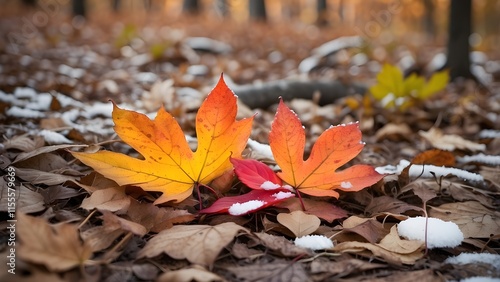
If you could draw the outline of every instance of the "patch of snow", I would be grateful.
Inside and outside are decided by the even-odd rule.
[[[486,129],[485,130],[481,130],[479,133],[479,138],[500,138],[500,130],[496,130]]]
[[[59,133],[53,131],[47,130],[41,130],[37,135],[43,136],[46,142],[50,144],[69,144],[73,143],[72,141],[68,139],[63,135]]]
[[[342,187],[340,188],[348,189],[353,187],[352,183],[348,181],[343,181],[344,182],[341,182],[340,186]]]
[[[13,93],[16,98],[32,98],[36,97],[37,93],[34,89],[27,87],[17,87],[14,91],[14,93]]]
[[[496,278],[483,276],[473,276],[475,277],[470,277],[459,280],[459,282],[500,282],[500,278]]]
[[[39,93],[34,100],[33,98],[32,101],[25,105],[26,108],[34,110],[42,110],[46,111],[50,110],[50,106],[53,98],[49,93]]]
[[[272,151],[269,145],[260,143],[257,141],[250,139],[248,139],[247,144],[252,150],[257,152],[262,155],[262,156],[271,160],[274,160],[274,155],[273,157]]]
[[[84,113],[82,114],[85,118],[90,119],[91,119],[97,116],[111,117],[112,115],[113,105],[110,103],[96,103],[92,105],[87,107],[86,106]]]
[[[10,94],[6,94],[6,93],[0,90],[0,101],[5,102],[11,104],[15,104],[13,103],[18,101],[17,100],[14,95]]]
[[[500,165],[500,156],[486,155],[482,153],[479,154],[470,156],[458,157],[457,156],[457,161],[464,163],[473,162],[477,162],[492,165]]]
[[[268,181],[264,181],[260,186],[260,188],[264,189],[265,190],[273,190],[277,189],[281,187],[281,185],[277,184],[267,180]]]
[[[458,225],[452,222],[446,222],[440,219],[429,217],[427,222],[427,229],[426,227],[426,217],[413,217],[400,222],[397,226],[399,236],[403,237],[409,240],[414,240],[425,241],[425,231],[427,230],[427,247],[430,249],[444,247],[452,248],[460,245],[464,238],[464,236]]]
[[[41,118],[45,117],[45,114],[41,112],[29,109],[22,108],[15,106],[13,106],[6,111],[6,114],[9,116],[23,118]]]
[[[418,177],[431,178],[445,176],[450,175],[448,174],[454,175],[465,180],[481,182],[485,180],[480,174],[473,173],[460,169],[442,166],[442,167],[431,165],[416,165],[414,164],[410,166],[409,175],[411,177]],[[410,165],[409,161],[402,159],[398,165],[396,166],[389,165],[375,168],[376,171],[381,174],[400,174],[403,169]]]
[[[321,235],[307,235],[295,239],[294,242],[295,245],[301,247],[313,250],[318,250],[329,249],[334,247],[333,242],[328,237]]]
[[[468,264],[479,263],[490,264],[500,272],[500,254],[482,253],[461,253],[460,255],[453,257],[448,258],[443,262],[450,264]]]
[[[281,191],[281,192],[276,193],[272,195],[272,196],[278,200],[280,200],[293,197],[295,196],[295,194],[290,192],[285,192]]]
[[[258,209],[266,204],[266,202],[258,200],[250,200],[250,201],[242,203],[236,203],[230,206],[228,210],[228,213],[235,216],[246,214],[254,210]]]

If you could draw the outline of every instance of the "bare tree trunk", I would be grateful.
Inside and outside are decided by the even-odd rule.
[[[248,0],[249,6],[249,11],[250,19],[260,21],[266,21],[267,19],[267,15],[265,3],[265,0]]]
[[[424,29],[427,35],[431,38],[435,38],[436,34],[436,30],[435,17],[434,19],[435,13],[435,5],[434,0],[423,0],[423,2],[425,9],[424,13],[423,20]]]
[[[73,0],[72,3],[72,11],[74,16],[80,16],[85,17],[86,15],[86,1],[84,0]]]
[[[451,0],[448,35],[447,56],[447,61],[446,65],[450,70],[450,76],[452,80],[460,77],[469,78],[473,78],[470,69],[470,60],[469,56],[470,50],[469,37],[471,33],[472,25],[472,0]]]
[[[183,0],[183,2],[182,9],[183,13],[194,14],[198,14],[200,11],[200,4],[198,0]]]
[[[325,0],[317,0],[316,3],[316,9],[317,13],[316,24],[320,26],[324,26],[328,23],[327,16],[327,1]]]

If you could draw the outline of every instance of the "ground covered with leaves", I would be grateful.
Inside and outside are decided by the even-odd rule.
[[[440,52],[439,44],[430,41],[426,49],[404,44],[404,39],[394,39],[389,45],[370,38],[360,45],[347,38],[346,48],[335,47],[330,53],[312,50],[333,39],[354,34],[348,30],[291,23],[270,25],[227,22],[221,19],[193,18],[127,18],[111,15],[87,21],[65,19],[38,28],[34,36],[23,36],[22,17],[1,18],[0,68],[1,170],[1,222],[2,281],[289,281],[432,281],[459,280],[471,277],[500,277],[498,258],[500,251],[500,96],[498,74],[488,72],[500,58],[499,54],[482,53],[487,59],[474,61],[475,67],[486,71],[478,81],[455,81],[434,95],[423,94],[402,103],[378,100],[367,90],[376,83],[384,61],[395,64],[409,54],[425,63]],[[215,176],[202,173],[210,164],[205,163],[186,185],[158,191],[136,179],[135,185],[123,185],[124,172],[85,161],[81,154],[107,151],[137,159],[157,156],[132,141],[140,138],[127,129],[134,125],[155,127],[141,120],[168,115],[157,111],[163,106],[179,125],[182,135],[171,133],[177,146],[186,140],[187,149],[214,152],[201,132],[205,121],[196,114],[221,76],[237,96],[245,90],[259,100],[270,89],[291,89],[284,103],[239,103],[232,120],[253,120],[248,145],[219,152],[228,162],[230,156],[261,161],[282,173],[266,172],[259,189],[286,188],[281,179],[303,193],[279,198],[272,205],[244,210],[241,216],[232,215],[227,206],[214,212],[208,208],[219,198],[244,195],[253,189],[248,177],[226,173]],[[357,190],[358,180],[372,171],[337,185],[338,190],[302,188],[301,183],[318,183],[308,179],[295,183],[303,171],[293,164],[286,169],[276,144],[285,143],[287,134],[300,141],[300,123],[305,127],[304,145],[288,144],[289,156],[304,150],[305,158],[313,159],[336,146],[356,147],[355,152],[339,156],[340,172],[370,165],[385,175]],[[396,228],[401,221],[421,215],[456,223],[464,237],[457,246],[433,246],[430,240],[450,237],[449,231],[428,226],[428,242],[403,238]],[[310,235],[324,235],[334,246],[320,245],[316,250],[296,243],[298,238]],[[299,118],[299,129],[283,130],[281,139],[270,133],[274,122],[284,128],[296,122],[293,117]],[[331,134],[331,143],[319,137],[340,123],[347,129],[343,134]],[[231,102],[225,99],[207,105],[205,119],[219,118],[209,112]],[[480,253],[493,255],[467,261],[452,258],[465,253]],[[120,108],[140,113],[128,119],[128,127],[119,122],[128,113],[117,111],[110,99]],[[319,85],[344,85],[337,94],[321,93]],[[410,84],[425,89],[415,76]],[[388,80],[404,81],[395,72]],[[303,85],[307,94],[288,85]],[[313,68],[304,59],[316,58]],[[102,162],[114,161],[103,154]],[[322,167],[333,172],[338,166]],[[383,86],[375,91],[383,97]],[[227,135],[220,144],[232,141]],[[275,120],[286,114],[288,120]],[[273,88],[277,80],[283,87]],[[355,185],[356,192],[346,192]]]

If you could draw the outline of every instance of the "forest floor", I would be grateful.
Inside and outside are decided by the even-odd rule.
[[[95,151],[102,149],[137,156],[136,152],[116,135],[113,128],[111,99],[121,107],[153,116],[162,105],[175,117],[192,146],[196,147],[196,112],[223,72],[229,88],[237,89],[243,85],[264,85],[271,81],[339,82],[367,87],[374,85],[383,62],[404,64],[403,58],[413,57],[424,75],[433,57],[443,51],[442,41],[414,46],[399,37],[383,44],[376,39],[367,39],[363,45],[350,47],[320,58],[318,65],[308,73],[301,73],[299,64],[313,53],[313,49],[333,39],[354,34],[352,30],[335,27],[318,27],[294,23],[254,24],[227,22],[219,19],[197,18],[148,19],[113,15],[84,21],[63,19],[40,26],[28,25],[30,15],[0,18],[0,111],[1,191],[0,225],[1,281],[388,281],[456,281],[472,277],[500,277],[500,160],[500,78],[498,74],[500,54],[484,52],[473,62],[476,68],[483,71],[480,85],[470,80],[449,83],[446,89],[405,109],[386,109],[368,93],[351,92],[343,97],[318,104],[321,94],[310,95],[311,99],[289,99],[285,102],[300,118],[306,133],[305,151],[307,156],[320,134],[333,125],[359,121],[365,147],[346,167],[361,163],[377,167],[396,166],[404,159],[417,165],[457,168],[438,176],[435,171],[413,175],[406,170],[388,174],[375,185],[354,193],[341,192],[339,199],[303,196],[307,214],[322,220],[312,233],[330,238],[335,247],[314,251],[294,245],[295,233],[277,217],[299,209],[300,205],[289,202],[243,216],[223,214],[198,215],[199,201],[206,209],[214,200],[213,194],[202,189],[178,204],[152,205],[160,193],[145,192],[137,187],[117,185],[74,158],[69,151]],[[425,215],[456,223],[465,237],[459,246],[427,248],[422,242],[415,244],[393,233],[398,223],[408,218]],[[274,164],[266,146],[278,103],[249,107],[239,102],[237,120],[255,115],[250,138],[257,142],[243,150],[243,156]],[[494,255],[458,262],[447,259],[465,253],[481,253]],[[227,194],[238,194],[246,188],[236,180]],[[144,248],[161,233],[166,243]],[[446,230],[428,230],[438,237],[452,236]],[[198,37],[217,40],[217,44]],[[17,209],[12,211],[11,199]]]

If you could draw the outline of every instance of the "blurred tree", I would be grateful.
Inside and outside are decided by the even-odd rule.
[[[197,0],[183,0],[183,2],[182,9],[183,13],[192,14],[198,14],[200,11],[200,2]]]
[[[86,15],[86,5],[85,0],[72,0],[72,12],[74,16],[80,16],[85,17]]]
[[[450,5],[447,52],[447,58],[446,67],[450,69],[450,78],[453,80],[459,77],[470,78],[474,78],[470,70],[470,57],[469,59],[470,49],[469,38],[471,33],[472,23],[472,0],[451,0]]]
[[[116,12],[120,11],[122,2],[121,0],[113,0],[112,3],[112,8],[114,12]],[[143,1],[144,8],[148,11],[150,11],[152,6],[152,0],[143,0],[142,3]]]
[[[217,14],[223,17],[227,17],[229,14],[229,9],[228,5],[227,0],[216,0],[215,3],[215,7],[214,7]]]
[[[35,0],[23,0],[22,3],[26,6],[31,7],[35,7],[37,3],[37,1]]]
[[[328,23],[327,16],[327,1],[325,0],[317,0],[316,3],[316,9],[317,13],[316,24],[322,26],[326,25]]]
[[[424,29],[426,33],[430,38],[434,38],[436,35],[436,25],[434,16],[435,14],[435,5],[434,0],[423,0],[423,2],[425,9],[423,17],[423,23]]]
[[[260,21],[266,21],[267,19],[267,15],[266,11],[265,0],[248,0],[249,6],[249,13],[250,19]]]

